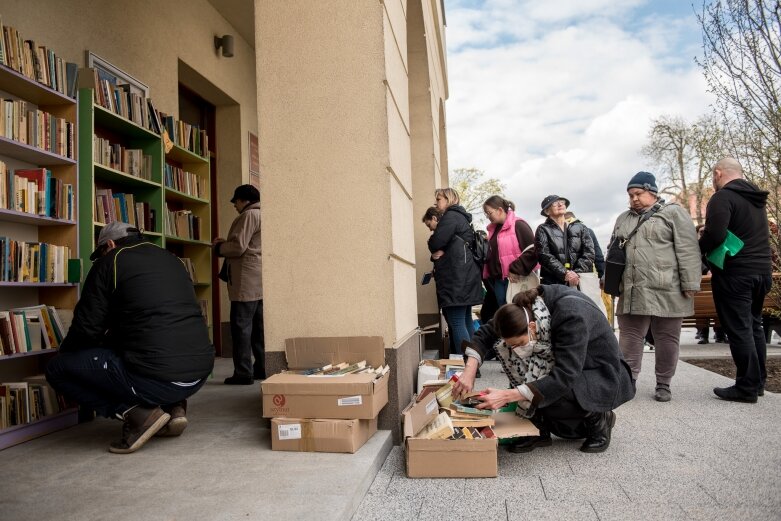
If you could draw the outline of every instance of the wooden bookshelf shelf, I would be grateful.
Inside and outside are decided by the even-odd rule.
[[[75,165],[78,161],[42,149],[1,136],[0,137],[0,156],[5,156],[29,163],[41,166],[68,165]]]
[[[77,224],[76,221],[65,220],[44,216],[0,208],[0,220],[6,222],[10,222],[35,225],[38,226],[64,226]]]
[[[101,106],[93,103],[92,106],[94,113],[94,117],[95,125],[101,128],[104,128],[123,135],[129,138],[137,139],[160,140],[160,136],[149,130],[136,124],[129,120],[104,108]]]
[[[3,65],[0,65],[0,84],[3,90],[28,101],[40,106],[48,106],[71,105],[75,104],[76,100],[64,95],[59,92],[33,80]]]
[[[208,159],[175,144],[170,151],[166,153],[166,158],[176,162],[184,164],[193,163],[207,163]]]
[[[211,243],[207,241],[196,240],[178,237],[179,236],[166,235],[165,239],[167,243],[174,243],[190,245],[198,246],[211,247]]]
[[[112,183],[118,185],[130,187],[144,187],[159,188],[160,184],[150,180],[131,175],[98,163],[94,163],[95,179]]]
[[[78,422],[78,408],[71,408],[49,416],[46,416],[34,422],[13,426],[0,431],[0,450],[7,448],[12,446],[50,433],[59,430],[76,425]]]
[[[42,282],[12,282],[2,281],[0,283],[0,287],[23,288],[56,288],[60,287],[65,288],[74,288],[79,285],[75,283],[64,283]]]
[[[4,360],[17,358],[21,358],[51,354],[56,353],[58,349],[42,349],[40,350],[32,351],[21,353],[16,353],[8,355],[0,355],[0,360]]]
[[[179,191],[172,188],[166,187],[165,190],[165,194],[166,200],[176,200],[185,202],[189,202],[195,204],[210,204],[210,201],[206,199],[196,197]]]

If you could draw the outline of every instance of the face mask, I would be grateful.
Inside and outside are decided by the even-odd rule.
[[[530,328],[528,332],[529,337],[529,341],[524,345],[518,345],[512,347],[512,351],[520,358],[526,358],[532,355],[536,342],[536,340],[532,338],[532,333]],[[523,309],[528,325],[530,322],[528,313],[525,307],[521,309]]]

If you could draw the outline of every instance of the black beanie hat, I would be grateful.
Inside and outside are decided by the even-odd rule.
[[[658,193],[658,189],[654,175],[648,172],[641,171],[635,174],[630,180],[627,186],[627,191],[632,188],[640,188],[654,193]]]

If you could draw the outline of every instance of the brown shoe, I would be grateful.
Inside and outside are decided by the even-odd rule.
[[[167,424],[162,427],[155,435],[161,437],[169,437],[180,436],[187,426],[188,425],[188,421],[186,417],[186,400],[184,400],[171,406],[169,411],[170,415],[170,419]],[[165,410],[169,408],[164,408]]]
[[[123,416],[124,420],[121,440],[110,443],[109,452],[120,454],[126,454],[134,452],[141,448],[145,443],[169,421],[170,415],[166,413],[159,407],[150,408],[138,405],[125,412]]]

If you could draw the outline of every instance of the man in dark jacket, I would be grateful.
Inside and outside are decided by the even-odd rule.
[[[728,337],[731,353],[737,367],[735,385],[724,388],[715,388],[714,393],[724,400],[757,403],[757,396],[763,396],[766,377],[766,346],[762,323],[762,308],[764,299],[772,284],[772,271],[768,221],[766,207],[768,194],[744,179],[741,165],[735,159],[727,157],[719,161],[713,168],[713,185],[716,192],[707,205],[705,227],[699,242],[701,252],[707,254],[717,249],[726,239],[729,231],[743,241],[744,245],[734,256],[727,256],[721,269],[711,262],[713,298],[719,319]]]
[[[139,230],[125,223],[112,222],[101,230],[96,249],[90,257],[95,262],[85,281],[80,299],[75,308],[73,322],[55,357],[47,365],[46,378],[58,392],[105,417],[115,417],[123,420],[122,440],[111,443],[109,450],[115,453],[136,452],[152,435],[180,435],[188,423],[185,416],[186,400],[202,386],[213,368],[214,349],[209,339],[207,327],[194,293],[192,282],[184,265],[174,254],[144,240]]]

